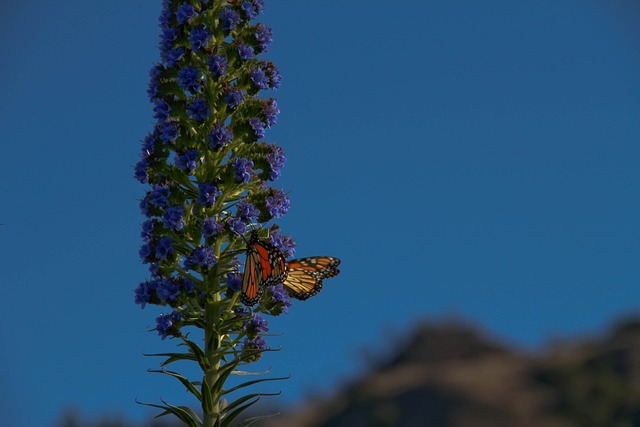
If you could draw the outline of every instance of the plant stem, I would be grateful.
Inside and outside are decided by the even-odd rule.
[[[220,396],[218,392],[214,390],[214,386],[218,378],[220,368],[221,354],[220,347],[222,339],[221,333],[218,329],[218,324],[221,320],[221,307],[220,282],[217,274],[213,274],[209,279],[211,284],[209,288],[209,295],[205,307],[205,320],[204,343],[205,355],[211,366],[204,372],[203,387],[208,387],[212,397],[212,404],[207,408],[203,399],[203,427],[218,427],[221,421],[220,412]],[[221,244],[218,240],[215,244],[214,248],[216,259],[220,257]]]
[[[203,427],[217,427],[220,423],[220,414],[219,395],[212,389],[217,380],[220,367],[220,359],[219,355],[220,337],[216,327],[216,323],[220,318],[220,294],[217,292],[213,294],[213,301],[206,304],[205,311],[205,319],[206,323],[205,334],[205,354],[210,363],[210,367],[205,373],[203,387],[208,387],[212,394],[212,408],[206,408],[203,401]]]

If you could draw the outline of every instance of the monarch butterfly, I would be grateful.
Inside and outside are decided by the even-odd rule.
[[[326,256],[316,256],[291,260],[287,264],[287,275],[282,284],[291,297],[301,300],[305,300],[315,295],[322,289],[323,283],[323,279],[337,276],[340,272],[337,268],[341,261],[338,258]]]
[[[260,299],[266,286],[278,284],[283,282],[287,275],[287,264],[283,255],[279,249],[270,243],[259,239],[257,233],[253,232],[247,245],[245,266],[241,291],[241,300],[245,305],[252,306],[256,304]]]

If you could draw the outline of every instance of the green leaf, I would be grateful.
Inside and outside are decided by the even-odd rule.
[[[239,407],[234,411],[230,413],[222,420],[221,427],[229,427],[235,418],[242,413],[242,412],[250,407],[259,401],[260,397],[259,396],[252,401],[240,407]]]
[[[280,413],[277,413],[273,414],[253,417],[245,420],[240,424],[239,423],[238,427],[247,427],[252,424],[256,422],[261,420],[271,418],[280,415]]]
[[[202,422],[198,416],[198,415],[189,408],[182,406],[174,406],[169,404],[163,400],[161,400],[165,405],[160,405],[142,402],[136,400],[136,403],[146,406],[158,408],[164,410],[164,412],[154,417],[157,418],[170,414],[174,415],[190,427],[202,427]]]
[[[240,362],[239,360],[235,360],[228,363],[220,369],[218,373],[218,377],[216,381],[213,385],[213,389],[219,394],[222,388],[230,375],[234,372],[234,370]]]
[[[248,406],[242,405],[246,402],[252,399],[257,398],[271,396],[277,396],[281,394],[281,392],[276,393],[253,393],[239,398],[225,407],[221,414],[225,414],[232,410],[234,413],[238,410],[236,409],[241,407],[245,409],[252,405],[252,404],[256,402],[250,403]]]
[[[151,354],[143,353],[144,356],[155,357],[167,357],[167,360],[161,363],[161,366],[165,366],[171,363],[178,361],[196,361],[196,357],[192,354],[188,353],[157,353]]]
[[[263,378],[245,382],[223,392],[222,395],[225,395],[231,393],[235,391],[255,384],[272,381],[286,380],[290,378],[290,376],[286,377],[272,378]]]
[[[206,413],[210,413],[214,412],[214,408],[215,404],[213,395],[212,394],[211,389],[209,385],[205,379],[201,384],[202,400],[202,405],[203,409]]]
[[[202,396],[200,392],[192,382],[183,376],[175,372],[169,371],[165,369],[160,370],[149,370],[147,372],[164,374],[175,378],[179,380],[187,389],[190,393],[194,395],[199,401],[202,401]]]
[[[207,371],[210,367],[210,363],[205,354],[199,346],[195,343],[183,337],[183,340],[190,350],[194,358],[198,363],[203,371]]]

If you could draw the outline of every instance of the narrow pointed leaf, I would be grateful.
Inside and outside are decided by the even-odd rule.
[[[201,394],[191,381],[179,374],[175,372],[169,371],[165,369],[160,370],[149,370],[147,372],[164,374],[175,378],[179,380],[187,389],[190,393],[194,395],[199,401],[203,400]]]
[[[197,415],[191,411],[190,410],[191,414],[187,411],[186,411],[184,407],[177,407],[170,405],[163,401],[166,405],[161,405],[142,402],[136,400],[136,403],[146,406],[158,408],[165,411],[157,415],[153,418],[159,418],[170,414],[174,415],[184,422],[190,427],[202,427],[202,423]],[[191,415],[192,414],[197,416],[195,419],[191,418]]]
[[[241,405],[250,400],[256,398],[271,396],[277,396],[281,394],[280,392],[276,393],[255,393],[243,396],[234,401],[224,408],[224,412],[221,411],[221,413],[226,413],[237,408]]]
[[[278,378],[263,378],[245,382],[223,392],[222,395],[225,395],[233,392],[240,389],[256,384],[271,381],[287,380],[291,377],[280,377]]]
[[[242,413],[242,412],[250,407],[259,401],[260,397],[256,397],[255,399],[244,405],[240,407],[239,407],[234,411],[230,413],[222,420],[221,427],[229,427],[235,418]]]

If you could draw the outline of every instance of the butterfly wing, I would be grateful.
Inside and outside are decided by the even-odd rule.
[[[252,234],[251,239],[247,246],[245,266],[241,291],[241,300],[245,305],[252,306],[256,304],[260,299],[266,286],[274,284],[281,283],[285,278],[287,274],[287,264],[280,250],[268,242],[258,239],[257,234]]]
[[[288,264],[288,272],[285,280],[283,281],[283,285],[291,297],[301,300],[305,300],[315,295],[322,289],[323,283],[323,279],[337,276],[340,273],[337,267],[341,262],[338,258],[325,256],[316,256],[291,260]]]

